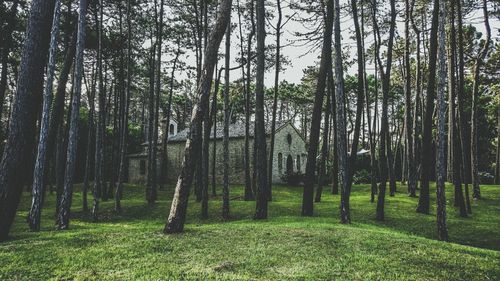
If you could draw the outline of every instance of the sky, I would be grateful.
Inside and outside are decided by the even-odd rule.
[[[309,46],[305,46],[296,42],[297,36],[293,33],[307,31],[305,27],[299,22],[294,20],[303,15],[299,14],[295,14],[293,18],[287,22],[283,29],[282,37],[281,43],[283,47],[281,52],[291,62],[280,74],[280,81],[286,80],[291,83],[300,83],[303,74],[303,70],[318,63],[321,50],[318,48],[311,51]],[[341,11],[341,27],[342,45],[343,51],[351,54],[350,57],[355,59],[356,53],[356,42],[354,36],[355,32],[352,18],[350,15],[350,1],[345,0],[341,0],[340,3],[343,8]],[[463,19],[465,24],[471,23],[481,32],[485,32],[482,10],[476,10]],[[234,60],[240,50],[239,41],[239,31],[237,27],[232,33],[231,38],[231,65],[235,66],[239,64]],[[404,9],[404,1],[397,1],[396,9],[398,14],[396,21],[397,31],[400,36],[404,36],[404,21],[403,17]],[[490,24],[492,31],[492,39],[499,38],[500,22],[490,16]],[[265,73],[265,83],[266,87],[270,87],[274,85],[274,69],[271,69]],[[266,45],[270,45],[275,43],[275,39],[274,30],[266,30],[268,33],[266,37]],[[288,7],[283,7],[283,23],[291,15],[296,12]],[[231,81],[241,78],[241,69],[231,71]],[[185,58],[187,64],[195,65],[194,55],[190,53],[188,58]],[[232,24],[238,23],[238,15],[236,9],[233,9],[232,18]],[[348,74],[355,74],[358,66],[354,63],[347,71]],[[365,40],[365,45],[368,46],[374,42],[371,33]],[[374,69],[373,65],[368,64],[366,67],[368,73],[373,73]],[[224,53],[224,38],[218,51],[222,54]],[[269,20],[271,24],[276,25],[277,18]],[[224,58],[220,58],[219,64],[224,64]],[[489,8],[490,13],[494,8],[492,3]],[[244,29],[244,40],[247,35]],[[370,27],[366,26],[366,33]],[[267,8],[270,12],[273,8]],[[267,29],[271,28],[266,24]]]

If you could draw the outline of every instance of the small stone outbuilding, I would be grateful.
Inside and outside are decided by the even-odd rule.
[[[286,172],[305,172],[307,158],[306,144],[302,136],[290,121],[277,122],[275,132],[275,144],[273,162],[273,183],[282,183],[282,175]],[[229,125],[229,179],[231,184],[244,184],[244,155],[245,133],[245,124],[240,122]],[[184,153],[186,138],[188,134],[188,128],[177,133],[177,124],[172,125],[172,121],[168,126],[169,140],[167,147],[167,180],[170,184],[175,182],[180,171]],[[144,142],[141,153],[128,155],[129,165],[128,173],[130,182],[137,183],[145,183],[147,179],[147,153],[148,145]],[[209,153],[209,163],[210,179],[213,175],[213,147],[215,143],[216,155],[216,167],[215,171],[216,181],[221,184],[223,173],[223,131],[222,125],[218,124],[215,139],[212,131]],[[254,130],[253,123],[250,127],[250,158],[253,154],[253,134]],[[269,150],[271,132],[270,123],[266,128],[266,135],[268,154]],[[162,146],[160,143],[157,164],[158,169],[160,169],[160,155]]]

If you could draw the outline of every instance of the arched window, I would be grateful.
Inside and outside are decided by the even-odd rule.
[[[286,172],[289,174],[293,172],[293,159],[291,155],[289,155],[287,156],[286,165]]]
[[[291,134],[287,134],[287,141],[290,146],[292,142],[292,138]]]
[[[278,168],[279,174],[282,174],[283,172],[283,162],[282,162],[283,160],[282,153],[278,153]]]
[[[301,170],[301,159],[300,155],[297,155],[297,171],[300,172]]]
[[[175,128],[174,124],[170,124],[169,129],[169,135],[174,135],[174,132]]]

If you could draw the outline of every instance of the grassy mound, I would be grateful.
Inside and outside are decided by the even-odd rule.
[[[113,212],[113,201],[102,202],[99,223],[92,223],[89,215],[81,211],[81,193],[75,193],[70,231],[54,231],[55,195],[48,195],[43,212],[42,231],[38,233],[28,232],[25,220],[30,201],[29,194],[25,193],[9,241],[0,244],[0,280],[73,280],[169,280],[184,279],[275,280],[291,279],[297,280],[500,280],[500,188],[496,186],[482,186],[483,199],[473,202],[473,215],[468,218],[459,218],[452,204],[452,187],[448,187],[448,223],[451,243],[436,241],[435,201],[430,216],[414,212],[418,199],[407,197],[403,192],[386,199],[386,222],[375,222],[375,204],[369,202],[369,187],[362,185],[354,186],[351,201],[353,224],[339,225],[338,213],[339,197],[325,192],[322,203],[315,203],[315,217],[300,217],[302,188],[279,186],[274,188],[274,201],[270,203],[269,219],[265,221],[252,221],[255,202],[245,202],[238,196],[243,194],[242,187],[232,187],[231,220],[225,223],[220,219],[221,205],[220,197],[210,198],[210,220],[199,220],[200,204],[191,200],[185,233],[167,236],[161,233],[170,206],[171,188],[159,193],[160,200],[153,206],[146,204],[144,187],[128,185],[122,203],[124,210],[120,215]],[[406,190],[406,186],[399,186],[400,191]]]

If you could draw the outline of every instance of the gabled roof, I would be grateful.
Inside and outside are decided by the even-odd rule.
[[[229,125],[229,138],[241,138],[245,136],[245,122],[237,122]],[[169,137],[168,142],[177,142],[186,141],[189,130],[188,127],[177,134],[173,136]],[[222,139],[223,135],[223,124],[218,123],[217,126],[216,139]],[[289,122],[291,126],[291,121],[280,121],[282,122],[277,121],[276,123],[275,132],[279,131],[283,127]],[[249,127],[249,137],[254,137],[254,122],[251,122]],[[266,136],[269,136],[271,133],[271,123],[266,124]],[[214,139],[213,128],[211,131],[210,139]]]

